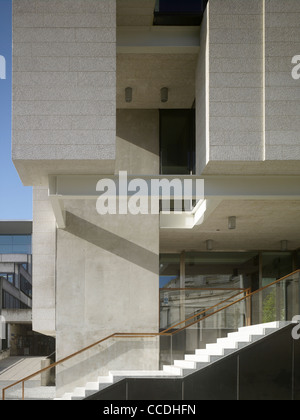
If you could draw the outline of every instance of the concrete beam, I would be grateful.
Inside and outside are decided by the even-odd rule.
[[[155,53],[174,54],[178,53],[183,54],[189,54],[198,53],[200,48],[200,31],[199,27],[177,27],[150,26],[148,27],[118,27],[117,32],[117,53],[147,53],[151,54]]]
[[[30,309],[25,309],[27,310],[22,309],[20,310],[15,309],[11,310],[2,310],[2,315],[7,323],[18,324],[32,324],[32,310]]]
[[[145,180],[149,186],[152,180],[160,180],[164,179],[171,181],[175,179],[183,180],[204,181],[204,195],[206,199],[234,199],[243,200],[247,199],[252,200],[300,200],[300,176],[207,176],[203,177],[191,176],[167,176],[159,175],[148,176],[142,175],[137,177],[127,175],[127,183],[137,179]],[[113,175],[107,176],[99,175],[59,175],[49,177],[49,197],[54,196],[59,199],[95,199],[100,195],[96,188],[99,181],[105,179],[113,180],[118,187],[119,179],[119,175]],[[193,195],[195,192],[195,188],[193,188]]]
[[[169,214],[160,213],[160,228],[192,229],[197,225],[201,225],[219,205],[224,200],[300,200],[300,176],[227,176],[223,177],[215,176],[200,177],[192,176],[178,176],[174,177],[166,176],[140,176],[139,179],[145,180],[149,187],[153,179],[159,180],[166,179],[171,182],[174,178],[183,181],[189,179],[204,182],[204,197],[198,197],[198,204],[193,210],[180,214],[173,213]],[[65,217],[63,203],[64,199],[97,199],[100,195],[96,188],[98,182],[102,179],[107,179],[112,180],[116,183],[118,191],[120,180],[118,176],[108,176],[104,178],[101,176],[71,176],[51,176],[49,182],[50,186],[49,191],[50,198],[56,218],[58,226],[63,229],[65,226]],[[129,175],[126,179],[127,185],[137,178]],[[193,189],[192,197],[195,198],[195,189]],[[178,197],[174,194],[173,198]]]
[[[50,201],[52,206],[53,212],[55,216],[57,224],[57,227],[60,229],[65,229],[66,227],[66,215],[65,213],[63,200],[59,198],[56,196],[50,196]]]
[[[63,200],[57,193],[57,177],[49,177],[49,197],[52,208],[56,219],[57,227],[60,229],[65,229],[66,227],[66,215],[65,213]]]

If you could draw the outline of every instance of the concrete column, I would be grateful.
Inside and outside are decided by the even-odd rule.
[[[109,215],[101,216],[96,212],[96,200],[68,200],[65,204],[67,228],[58,231],[57,250],[57,357],[61,358],[110,335],[117,332],[151,333],[159,331],[159,215]],[[111,339],[83,355],[65,363],[62,368],[57,369],[57,391],[59,395],[78,386],[84,386],[87,381],[96,380],[97,376],[107,375],[110,370],[138,369],[147,370],[158,369],[159,363],[158,339]],[[147,110],[119,110],[117,114],[117,143],[115,172],[127,170],[129,174],[159,174],[159,111]]]
[[[56,222],[48,195],[48,189],[44,187],[33,187],[33,233],[32,237],[33,259],[33,288],[34,286],[32,315],[33,321],[33,330],[42,334],[54,336],[56,331],[55,320],[56,284]]]
[[[201,46],[196,78],[197,122],[197,173],[203,173],[232,172],[234,165],[241,162],[260,162],[264,160],[263,89],[263,0],[240,1],[230,0],[210,0],[205,14],[201,29]]]

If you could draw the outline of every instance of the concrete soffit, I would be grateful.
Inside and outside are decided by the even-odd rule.
[[[156,53],[168,53],[173,54],[180,53],[197,54],[200,49],[200,29],[198,26],[194,27],[184,27],[174,26],[167,27],[161,26],[129,27],[117,27],[117,53],[126,53],[130,54],[135,53],[147,53],[151,54]]]
[[[257,201],[264,200],[278,200],[282,201],[295,200],[300,200],[300,176],[209,176],[205,177],[187,176],[179,176],[175,178],[183,180],[187,179],[200,180],[204,181],[204,199],[198,201],[196,207],[191,211],[183,212],[179,214],[172,212],[166,214],[160,213],[160,229],[192,229],[204,223],[207,219],[223,200],[253,200]],[[58,228],[65,229],[66,225],[66,214],[64,208],[64,200],[86,200],[90,199],[95,200],[101,195],[96,188],[99,181],[104,179],[103,175],[89,175],[83,176],[73,175],[49,176],[49,196],[56,219]],[[140,176],[139,179],[144,179],[148,184],[153,179],[168,179],[170,182],[175,177],[159,176]],[[106,176],[105,179],[113,180],[117,184],[119,180],[118,176]],[[128,176],[128,182],[137,178],[133,176]]]

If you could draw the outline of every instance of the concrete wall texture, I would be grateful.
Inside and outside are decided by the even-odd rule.
[[[18,169],[24,176],[30,171],[30,166],[37,168],[38,161],[63,161],[57,170],[67,166],[67,161],[78,160],[86,161],[111,160],[115,159],[116,116],[116,0],[99,1],[95,0],[65,0],[61,1],[31,0],[13,0],[13,7],[13,159]],[[27,174],[28,182],[36,183],[38,176],[31,177]],[[39,173],[44,173],[46,168],[43,164],[39,169]],[[86,167],[86,171],[93,165],[91,161]]]
[[[210,125],[204,138],[203,124],[199,129],[197,137],[200,152],[206,151],[206,160],[203,156],[198,164],[198,173],[220,171],[220,162],[240,162],[295,161],[300,158],[299,127],[299,116],[300,88],[299,83],[292,78],[292,58],[300,50],[299,2],[292,0],[282,2],[277,0],[210,0],[204,22],[210,42],[205,45],[202,37],[201,44],[199,71],[203,70],[203,47],[207,56],[205,86],[208,98],[206,105],[206,112],[209,117],[205,123]],[[204,90],[203,77],[199,76],[196,94],[200,103]],[[229,164],[226,169],[229,174],[232,168]],[[246,165],[239,167],[245,169]]]
[[[33,187],[33,232],[32,237],[33,265],[33,285],[34,289],[33,294],[33,330],[51,336],[55,336],[56,332],[56,222],[48,195],[48,187]]]
[[[92,200],[70,200],[64,204],[67,212],[67,229],[58,231],[57,246],[57,278],[56,327],[57,357],[62,358],[95,342],[117,332],[157,332],[159,324],[159,282],[158,278],[159,256],[159,215],[108,215],[100,217],[96,210],[96,202]],[[109,371],[127,368],[147,370],[157,369],[159,365],[157,339],[137,340],[114,339],[104,343],[102,348],[98,347],[88,354],[92,363],[77,358],[69,363],[69,367],[74,363],[74,369],[58,369],[57,382],[57,391],[59,395],[78,386],[83,386],[89,380],[95,380],[97,375],[107,375]],[[126,170],[131,174],[159,174],[158,111],[149,110],[119,110],[117,114],[117,148],[116,171]]]
[[[265,6],[265,68],[266,102],[265,106],[266,124],[266,160],[300,160],[300,121],[299,117],[300,103],[300,87],[299,80],[295,80],[291,77],[291,73],[293,66],[291,63],[292,57],[299,54],[300,48],[300,3],[296,0],[285,0],[284,2],[268,0]]]

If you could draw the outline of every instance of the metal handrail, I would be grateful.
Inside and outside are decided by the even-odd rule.
[[[199,290],[208,291],[236,291],[240,290],[243,291],[248,289],[242,288],[203,288],[205,287],[199,288],[193,287],[189,287],[187,288],[162,288],[161,287],[160,292],[163,291],[165,292],[170,291],[168,292],[177,291],[201,291]]]
[[[204,320],[224,310],[257,294],[264,290],[269,288],[300,272],[300,269],[299,269],[273,282],[268,285],[257,290],[251,293],[246,292],[246,296],[235,301],[197,320],[181,328],[171,332],[169,332],[180,325],[200,316],[201,315],[206,313],[210,310],[228,301],[231,297],[222,302],[195,315],[159,333],[115,333],[108,336],[87,347],[84,348],[56,362],[51,365],[36,372],[2,389],[2,400],[5,400],[5,392],[9,389],[21,383],[22,383],[22,400],[25,400],[25,390],[24,386],[25,382],[42,373],[57,366],[90,349],[114,337],[125,338],[137,338],[135,337],[145,338],[163,336],[172,336]],[[241,291],[238,295],[242,293]]]

